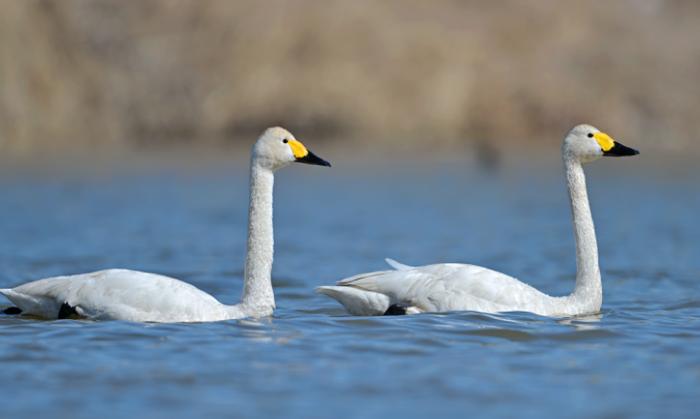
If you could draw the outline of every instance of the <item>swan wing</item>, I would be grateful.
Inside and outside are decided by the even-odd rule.
[[[532,287],[502,273],[478,266],[463,264],[436,264],[392,271],[382,271],[359,275],[339,281],[338,286],[350,287],[367,292],[382,294],[389,298],[388,306],[397,305],[404,307],[409,311],[428,312],[457,311],[465,310],[487,312],[497,312],[526,310],[535,302],[546,296]]]
[[[111,269],[95,272],[76,275],[47,278],[27,283],[11,289],[0,290],[9,299],[25,313],[51,319],[58,318],[64,304],[80,316],[92,319],[106,319],[136,321],[171,322],[204,321],[226,318],[226,307],[210,295],[185,282],[165,276],[150,273],[120,269]]]

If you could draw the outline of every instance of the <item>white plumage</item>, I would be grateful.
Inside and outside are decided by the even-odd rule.
[[[273,256],[272,197],[275,171],[295,161],[304,163],[329,166],[331,165],[311,153],[287,131],[282,128],[277,127],[266,130],[253,147],[250,174],[250,201],[247,248],[242,301],[235,305],[223,305],[212,296],[183,281],[157,274],[121,269],[112,269],[76,275],[51,277],[27,283],[11,289],[0,289],[0,293],[5,296],[25,314],[51,319],[60,318],[74,315],[95,320],[105,320],[109,319],[144,322],[202,322],[271,315],[275,306],[271,277]]]
[[[229,306],[220,303],[212,296],[185,282],[172,278],[150,273],[121,269],[111,269],[96,272],[67,276],[61,276],[43,279],[27,283],[12,289],[4,289],[0,291],[25,313],[49,319],[56,318],[63,304],[72,307],[79,316],[96,320],[116,319],[130,321],[153,322],[181,322],[212,321],[243,317],[253,315],[239,305]],[[260,315],[269,315],[266,310],[261,310]]]
[[[602,303],[602,286],[598,260],[598,253],[594,227],[588,200],[582,163],[587,163],[604,156],[621,156],[638,154],[638,152],[612,140],[609,136],[589,125],[579,125],[571,130],[566,137],[562,148],[568,188],[570,195],[577,252],[577,273],[575,290],[572,294],[562,297],[552,297],[510,276],[482,267],[463,264],[440,264],[412,267],[390,260],[386,260],[395,270],[365,273],[339,281],[335,286],[320,286],[316,291],[337,300],[353,315],[383,315],[395,305],[407,314],[424,312],[473,311],[492,313],[514,311],[523,311],[549,316],[568,316],[598,313]]]
[[[318,288],[319,292],[337,299],[354,315],[382,315],[393,305],[401,305],[408,313],[431,312],[462,311],[466,310],[492,313],[510,311],[527,311],[544,314],[548,314],[555,305],[564,313],[567,305],[566,297],[562,298],[550,297],[534,288],[507,275],[486,268],[466,264],[446,263],[422,266],[406,269],[375,272],[356,276],[339,281],[336,286],[323,286]],[[358,300],[351,303],[347,300]]]

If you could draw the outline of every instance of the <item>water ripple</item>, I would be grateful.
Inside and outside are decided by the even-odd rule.
[[[469,312],[379,317],[350,317],[334,302],[313,293],[313,287],[354,273],[385,268],[381,258],[388,255],[413,264],[445,260],[483,264],[529,280],[536,287],[561,294],[571,291],[574,276],[573,242],[558,170],[540,179],[529,173],[484,187],[460,166],[445,166],[419,172],[396,167],[383,174],[334,172],[321,179],[294,170],[278,182],[275,225],[278,245],[274,271],[278,308],[273,317],[204,324],[140,324],[124,322],[48,321],[0,315],[0,365],[4,373],[3,416],[115,417],[183,417],[202,416],[279,417],[462,417],[467,412],[476,416],[538,418],[558,412],[577,417],[694,417],[700,385],[700,261],[697,257],[699,202],[685,199],[696,186],[648,191],[646,182],[608,176],[590,184],[600,241],[605,300],[601,315],[556,320],[525,313],[486,314]],[[3,195],[12,205],[0,207],[0,233],[0,276],[7,287],[28,278],[118,266],[154,270],[185,279],[227,301],[236,301],[241,288],[246,210],[247,182],[244,174],[223,172],[190,179],[180,187],[163,187],[163,178],[117,178],[100,182],[78,181],[80,188],[59,187],[57,182],[7,183]],[[664,216],[668,202],[679,202],[672,216]]]

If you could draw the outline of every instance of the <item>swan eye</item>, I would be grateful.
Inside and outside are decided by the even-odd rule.
[[[284,144],[288,143],[288,139],[284,138],[286,139],[283,139],[283,143],[286,143]]]
[[[588,138],[593,138],[594,136],[594,134],[592,133],[588,133]]]

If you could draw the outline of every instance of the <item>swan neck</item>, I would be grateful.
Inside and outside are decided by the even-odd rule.
[[[274,240],[273,235],[273,212],[272,214],[274,176],[271,170],[260,165],[254,159],[251,163],[250,180],[250,197],[248,227],[247,249],[245,263],[242,305],[250,312],[272,311],[275,305],[274,297],[271,280],[271,274],[273,259]]]
[[[571,296],[580,307],[582,312],[599,312],[602,302],[602,290],[601,277],[598,260],[598,251],[596,237],[592,215],[590,208],[584,171],[580,161],[571,156],[565,156],[564,161],[573,219],[576,250],[576,261],[577,269],[576,284],[574,292]]]

